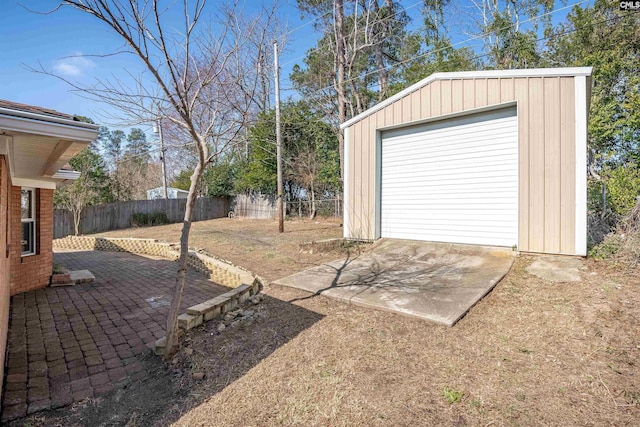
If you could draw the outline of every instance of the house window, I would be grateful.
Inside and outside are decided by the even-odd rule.
[[[22,188],[21,193],[21,223],[22,229],[21,246],[22,256],[32,255],[36,253],[36,242],[35,197],[35,189]]]

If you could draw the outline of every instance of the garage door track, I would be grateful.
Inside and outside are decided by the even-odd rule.
[[[424,319],[449,326],[453,325],[477,302],[482,298],[507,274],[513,263],[516,253],[510,249],[500,248],[388,239],[379,242],[367,253],[315,267],[273,282],[277,284],[292,287],[346,301],[357,305],[386,310]]]

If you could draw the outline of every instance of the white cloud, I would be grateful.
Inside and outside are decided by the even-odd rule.
[[[60,59],[53,65],[53,71],[67,77],[77,77],[82,75],[90,69],[95,67],[95,63],[85,57],[83,57],[81,52],[74,52],[70,55]]]

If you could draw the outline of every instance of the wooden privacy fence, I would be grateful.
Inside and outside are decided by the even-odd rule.
[[[181,222],[183,218],[187,199],[157,199],[155,200],[144,200],[120,202],[87,207],[82,211],[79,230],[81,234],[89,234],[131,227],[132,214],[147,214],[164,213],[170,223]],[[231,201],[227,198],[197,198],[194,209],[194,221],[208,220],[228,216]],[[54,238],[61,238],[74,234],[73,214],[69,211],[57,209],[54,212]]]
[[[231,210],[234,216],[259,219],[272,219],[277,217],[277,200],[276,196],[260,195],[236,195],[231,204]]]
[[[277,200],[276,196],[261,195],[236,195],[231,204],[231,211],[233,216],[260,219],[273,219],[277,218]],[[316,213],[319,216],[333,216],[338,217],[342,216],[342,200],[337,198],[331,199],[321,199],[315,201]],[[294,200],[285,202],[286,215],[290,217],[306,217],[310,215],[311,211],[311,202],[307,200]]]

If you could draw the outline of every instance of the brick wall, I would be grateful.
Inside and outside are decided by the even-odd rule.
[[[22,257],[20,244],[21,236],[21,205],[21,188],[13,186],[10,193],[11,241],[15,243],[11,245],[11,269],[10,289],[11,295],[47,286],[52,272],[53,258],[52,251],[53,229],[53,190],[43,189],[36,189],[36,255]]]
[[[2,384],[4,376],[4,369],[5,355],[9,319],[10,285],[9,260],[7,252],[8,217],[8,201],[10,184],[8,174],[6,160],[4,156],[0,156],[0,394],[2,389]]]

